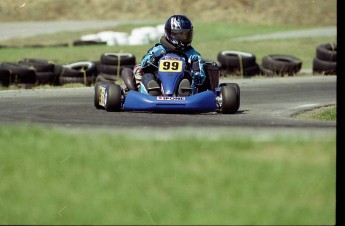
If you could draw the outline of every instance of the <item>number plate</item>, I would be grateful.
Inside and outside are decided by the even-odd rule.
[[[106,97],[106,88],[101,86],[99,86],[99,105],[105,107],[107,95]]]
[[[178,60],[161,60],[159,66],[159,71],[164,72],[181,72],[182,70],[182,61]]]

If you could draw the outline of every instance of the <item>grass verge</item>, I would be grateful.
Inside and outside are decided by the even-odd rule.
[[[336,121],[337,117],[337,111],[335,106],[331,105],[329,106],[321,107],[314,109],[309,110],[295,115],[296,118],[303,119],[312,119],[328,121]]]
[[[194,132],[168,133],[157,132],[150,136],[136,132],[129,133],[124,130],[116,132],[88,130],[77,131],[28,125],[12,126],[0,126],[0,177],[3,181],[0,185],[0,223],[5,224],[169,224],[222,224],[251,225],[255,224],[290,225],[335,225],[335,220],[336,140],[335,136],[322,136],[322,140],[314,137],[295,135],[284,136],[272,135],[263,137],[222,133],[212,136],[196,136]]]

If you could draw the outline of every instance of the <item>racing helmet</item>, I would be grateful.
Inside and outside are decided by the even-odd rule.
[[[184,15],[173,15],[166,21],[165,26],[165,32],[164,36],[166,37],[167,41],[178,49],[184,50],[186,48],[191,46],[191,44],[193,37],[193,26],[191,21]]]

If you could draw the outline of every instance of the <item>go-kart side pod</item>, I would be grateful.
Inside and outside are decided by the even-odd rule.
[[[148,111],[163,111],[194,112],[200,112],[198,113],[217,111],[217,106],[214,93],[211,91],[206,91],[189,96],[184,97],[162,96],[152,96],[145,94],[133,91],[129,91],[126,96],[123,106],[123,110]]]

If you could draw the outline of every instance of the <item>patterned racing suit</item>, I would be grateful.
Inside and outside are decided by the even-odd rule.
[[[193,47],[189,47],[187,50],[183,51],[187,56],[188,60],[191,65],[191,69],[192,85],[202,85],[204,82],[206,78],[205,72],[203,66],[203,62],[200,53],[196,51]],[[151,62],[155,59],[157,61],[166,53],[167,49],[165,46],[159,43],[155,45],[155,46],[148,50],[147,54],[145,55],[139,64],[135,66],[133,70],[136,78],[137,82],[140,82],[143,75],[143,71],[145,71],[145,67],[146,68],[150,66],[149,62]]]

